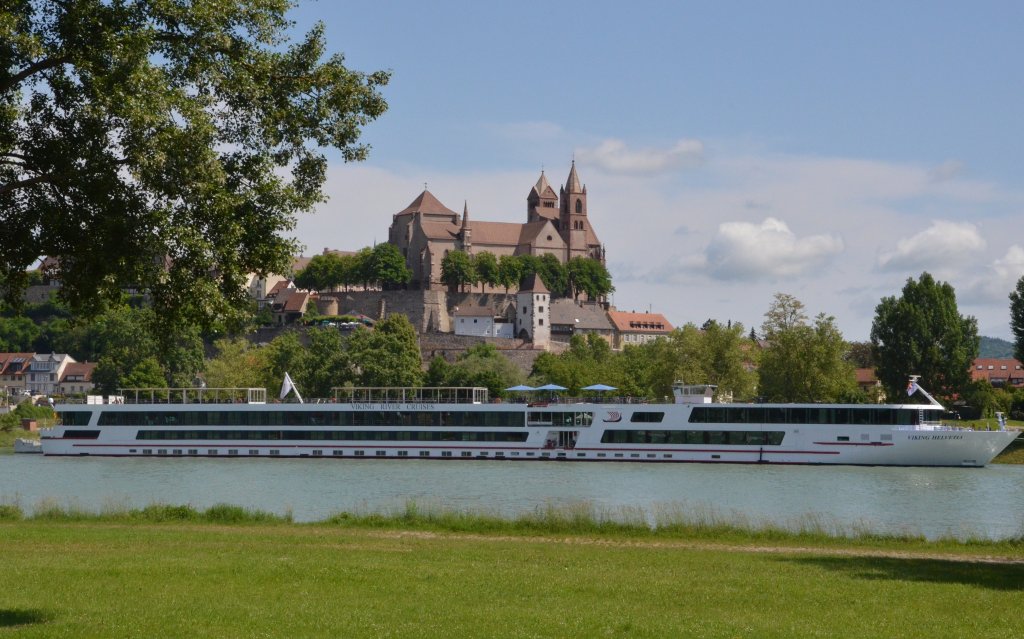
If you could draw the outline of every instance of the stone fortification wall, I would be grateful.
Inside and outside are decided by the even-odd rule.
[[[436,333],[421,334],[419,339],[422,358],[426,365],[435,357],[440,356],[451,362],[455,360],[470,348],[481,343],[487,343],[494,346],[527,375],[531,371],[534,361],[543,350],[536,350],[530,342],[516,339],[488,338]]]
[[[321,293],[320,298],[326,301],[320,305],[326,309],[337,309],[336,313],[340,315],[355,312],[378,320],[395,313],[406,315],[416,330],[421,333],[432,329],[429,325],[431,321],[438,323],[439,319],[434,311],[437,301],[432,299],[428,305],[426,297],[436,297],[437,291],[350,291],[342,292]]]
[[[394,313],[405,314],[419,333],[453,333],[452,314],[456,308],[468,306],[488,306],[498,314],[511,303],[514,308],[516,301],[516,296],[502,293],[448,293],[444,291],[431,290],[425,291],[412,290],[408,291],[358,291],[321,293],[320,310],[326,314],[344,314],[354,311],[375,319],[382,319],[382,309],[385,316]]]

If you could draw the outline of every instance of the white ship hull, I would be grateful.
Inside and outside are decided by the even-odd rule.
[[[925,406],[758,405],[610,404],[560,404],[542,407],[517,404],[329,403],[325,404],[158,405],[117,405],[59,406],[65,423],[42,433],[42,448],[45,455],[74,456],[241,457],[324,457],[350,459],[471,459],[869,465],[978,467],[986,465],[1016,437],[1016,431],[979,431],[943,428],[925,420]],[[694,410],[746,410],[742,415],[767,415],[768,409],[786,411],[780,415],[808,420],[802,423],[714,422]],[[891,420],[892,425],[811,423],[806,416],[829,411],[855,411],[871,420]],[[920,423],[898,423],[909,415],[920,415]]]

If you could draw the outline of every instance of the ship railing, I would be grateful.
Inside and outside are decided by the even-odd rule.
[[[266,388],[212,388],[120,388],[115,396],[87,396],[87,403],[120,404],[265,404],[267,395]]]
[[[532,406],[565,405],[570,404],[644,404],[653,403],[657,401],[642,397],[622,396],[601,396],[565,397],[561,396],[551,397],[509,397],[502,400],[511,403],[523,403]],[[671,403],[671,400],[665,399],[662,403]]]
[[[487,389],[480,387],[332,387],[333,401],[340,403],[365,403],[369,404],[404,403],[441,404],[445,403],[462,404],[484,404],[489,402]]]
[[[912,425],[903,425],[895,426],[893,430],[902,431],[972,431],[976,429],[970,427],[965,427],[953,426],[946,423],[935,421],[928,421]]]

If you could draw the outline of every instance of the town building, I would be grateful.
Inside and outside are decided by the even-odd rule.
[[[609,319],[604,305],[597,302],[580,302],[567,298],[551,299],[550,310],[551,336],[552,341],[569,343],[573,335],[585,336],[589,334],[595,334],[606,340],[611,345],[614,338],[614,328]]]
[[[494,309],[488,306],[478,306],[470,305],[456,308],[452,314],[455,334],[460,335],[484,337],[515,338],[515,324],[504,316],[496,315]],[[510,314],[514,315],[514,309],[509,308]]]
[[[311,301],[315,301],[310,292],[305,290],[297,289],[292,281],[284,280],[279,282],[267,293],[265,306],[270,308],[274,324],[279,326],[297,323],[301,321]]]
[[[1006,387],[1019,388],[1024,387],[1024,368],[1019,360],[1008,358],[978,358],[973,361],[971,372],[973,381],[987,381],[995,387]]]
[[[609,310],[608,316],[614,328],[613,349],[620,350],[628,344],[637,345],[642,344],[668,335],[674,328],[662,314],[656,313],[640,313]]]
[[[96,367],[96,363],[86,362],[77,362],[71,361],[64,369],[63,374],[60,378],[56,394],[63,395],[86,394],[92,391],[94,387],[92,376]]]
[[[473,255],[488,251],[498,257],[509,255],[553,255],[564,263],[574,257],[588,257],[605,262],[605,252],[588,217],[587,190],[580,180],[574,162],[566,182],[557,196],[543,172],[527,196],[527,218],[525,223],[487,221],[471,219],[468,203],[464,203],[462,215],[446,206],[426,189],[405,208],[394,215],[389,231],[389,241],[401,251],[412,274],[411,287],[426,290],[445,289],[441,279],[441,262],[450,251],[458,250]]]
[[[539,276],[534,274],[526,278],[521,283],[517,294],[516,323],[516,337],[531,341],[535,348],[548,349],[551,334],[550,315],[550,293]]]
[[[60,380],[67,366],[76,361],[67,354],[37,354],[33,355],[30,361],[27,376],[27,390],[33,395],[48,395],[57,394]]]
[[[3,386],[9,395],[21,395],[28,389],[27,375],[34,353],[0,353],[0,386]]]

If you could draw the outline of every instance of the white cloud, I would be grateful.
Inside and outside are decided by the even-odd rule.
[[[987,245],[975,225],[968,223],[959,223],[940,220],[932,223],[930,227],[910,237],[898,241],[895,250],[882,253],[879,257],[878,266],[884,271],[901,272],[933,269],[937,271],[947,270],[952,266],[964,264],[972,258],[977,258]]]
[[[629,149],[624,141],[617,139],[605,139],[596,148],[580,150],[577,155],[580,162],[589,163],[612,173],[658,173],[685,164],[694,164],[702,159],[704,151],[704,144],[697,140],[681,139],[668,149],[655,149],[651,148]]]
[[[1004,326],[997,335],[1006,336],[1007,295],[1023,270],[1024,248],[1006,249],[1017,237],[1024,210],[1024,194],[1000,184],[959,178],[941,183],[930,182],[925,167],[872,160],[771,154],[717,146],[702,163],[682,173],[611,172],[577,154],[577,170],[589,189],[589,217],[606,250],[617,288],[614,300],[624,308],[646,308],[652,304],[677,325],[710,317],[758,323],[778,284],[812,309],[834,314],[848,339],[866,339],[877,302],[884,296],[898,294],[905,278],[926,269],[955,286],[965,312],[977,316],[981,326]],[[308,245],[307,255],[328,247],[352,250],[385,239],[392,215],[416,198],[426,180],[432,193],[458,212],[466,199],[474,220],[524,222],[526,196],[540,173],[525,160],[520,170],[489,170],[484,162],[470,169],[443,169],[430,165],[379,165],[373,157],[368,163],[330,165],[326,189],[332,198],[313,215],[301,216],[295,234]],[[546,167],[556,190],[570,168],[567,162]],[[914,255],[929,254],[931,261],[910,268]],[[972,224],[932,223],[931,219],[970,220]],[[516,142],[495,143],[500,151]]]
[[[956,160],[948,160],[931,169],[928,173],[929,181],[934,182],[943,182],[951,180],[959,176],[963,171],[965,167],[963,162]]]
[[[741,222],[722,223],[704,254],[704,270],[715,279],[726,280],[756,280],[768,278],[797,276],[823,264],[844,250],[842,238],[826,234],[798,238],[783,221],[769,216],[760,224]]]
[[[988,304],[1007,305],[1010,292],[1014,290],[1018,281],[1024,274],[1024,248],[1018,245],[1011,245],[1003,257],[997,259],[987,266],[984,272],[968,284],[959,295],[960,299],[966,303],[975,304]]]

